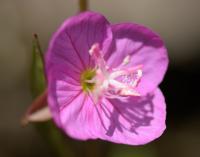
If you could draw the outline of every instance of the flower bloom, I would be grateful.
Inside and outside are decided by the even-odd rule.
[[[55,33],[51,40],[45,57],[46,65],[46,72],[48,80],[48,103],[54,120],[58,127],[62,129],[67,135],[73,138],[81,140],[94,139],[101,139],[113,142],[134,145],[138,145],[147,143],[159,137],[165,129],[166,107],[164,98],[158,86],[162,80],[167,68],[168,62],[167,52],[162,41],[159,36],[146,27],[132,23],[111,24],[100,14],[92,12],[84,12],[65,21]]]

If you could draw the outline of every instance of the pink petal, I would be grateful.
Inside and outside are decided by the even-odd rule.
[[[53,36],[50,42],[46,57],[46,67],[47,71],[52,66],[56,66],[59,64],[65,65],[65,68],[76,71],[81,71],[89,66],[91,61],[90,60],[89,50],[94,43],[99,43],[101,47],[102,47],[106,50],[112,38],[112,34],[110,26],[107,20],[101,15],[97,13],[91,12],[86,12],[77,15],[68,19],[62,24],[58,30]]]
[[[162,41],[159,36],[149,29],[143,26],[135,24],[128,23],[126,24],[121,24],[113,25],[112,27],[114,39],[112,47],[109,52],[104,56],[107,61],[108,65],[114,68],[120,66],[123,60],[126,56],[130,55],[130,62],[125,66],[127,67],[143,65],[143,76],[140,83],[139,82],[138,91],[143,95],[155,89],[159,84],[162,80],[167,69],[168,64],[168,60],[167,51]]]
[[[60,111],[60,117],[62,125],[62,127],[66,134],[73,138],[81,140],[94,139],[98,138],[102,138],[103,136],[107,136],[105,131],[106,131],[101,115],[103,115],[103,112],[99,104],[94,104],[94,102],[92,99],[92,97],[85,93],[80,93],[73,101],[68,104],[69,105],[61,110]]]
[[[105,111],[101,115],[104,123],[107,129],[106,133],[105,131],[106,136],[101,133],[99,138],[117,143],[127,144],[132,145],[140,145],[145,144],[157,138],[162,134],[165,129],[166,110],[166,106],[164,98],[160,90],[158,89],[152,94],[148,94],[147,96],[140,98],[132,98],[127,102],[121,102],[118,100],[105,100],[101,108]]]
[[[99,118],[97,112],[96,114],[95,106],[88,96],[83,93],[82,93],[75,98],[67,107],[60,111],[60,117],[64,131],[71,137],[77,139],[85,140],[88,139],[93,139],[98,138],[96,135],[96,130],[98,130],[98,128],[101,128],[101,123],[99,123]]]
[[[52,113],[53,118],[56,123],[58,127],[62,128],[62,126],[60,120],[60,108],[65,108],[71,100],[72,101],[76,96],[76,95],[80,93],[82,89],[81,90],[80,82],[73,78],[74,77],[72,72],[72,75],[69,75],[67,71],[70,71],[66,69],[61,65],[61,68],[60,66],[56,66],[56,67],[51,69],[48,74],[48,104]]]
[[[154,94],[138,99],[132,99],[128,102],[122,102],[118,100],[104,100],[102,104],[94,104],[90,97],[83,93],[77,95],[76,99],[69,103],[67,107],[63,108],[60,112],[61,125],[64,130],[70,137],[82,140],[93,139],[97,138],[118,143],[133,145],[139,145],[147,143],[157,138],[162,134],[165,129],[165,122],[166,114],[165,101],[161,92],[158,88]]]
[[[23,117],[21,121],[21,124],[25,126],[26,125],[30,122],[39,122],[46,121],[52,118],[47,103],[47,90],[45,90],[42,94],[37,97],[28,108]]]

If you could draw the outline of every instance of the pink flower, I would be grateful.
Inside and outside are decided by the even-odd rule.
[[[162,41],[159,36],[147,28],[143,26],[133,23],[111,24],[100,14],[92,12],[84,12],[65,21],[53,36],[50,42],[45,59],[46,63],[46,72],[48,80],[48,103],[54,120],[58,127],[62,129],[66,134],[73,138],[81,140],[94,139],[98,139],[107,140],[113,142],[134,145],[138,145],[147,143],[159,137],[165,129],[166,107],[164,98],[158,86],[162,80],[167,68],[168,62],[167,52]]]

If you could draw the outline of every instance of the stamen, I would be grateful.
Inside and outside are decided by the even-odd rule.
[[[88,77],[88,72],[84,74],[85,79],[84,80],[84,88],[92,94],[95,101],[96,102],[100,101],[102,97],[113,98],[120,98],[130,96],[140,96],[140,94],[136,91],[135,87],[137,87],[142,76],[142,65],[135,66],[131,67],[123,67],[126,65],[130,62],[131,56],[127,55],[123,60],[119,67],[117,69],[113,69],[107,65],[102,55],[103,54],[98,43],[97,43],[93,45],[89,51],[89,55],[90,54],[95,63],[95,75],[90,73],[90,77]]]
[[[97,65],[98,67],[99,68],[103,71],[105,72],[106,66],[105,60],[103,58],[102,54],[103,54],[101,50],[100,49],[100,45],[97,43],[95,43],[95,45],[94,43],[89,51],[89,53],[93,59],[96,63],[96,67]]]
[[[98,43],[95,43],[95,45],[94,43],[89,51],[89,54],[92,56],[94,56],[98,58],[100,55],[99,51],[100,53],[100,48]]]
[[[142,69],[142,65],[137,65],[139,66],[135,66],[130,68],[119,70],[112,72],[111,76],[109,77],[113,78],[116,78],[123,75],[127,75],[135,72]]]
[[[135,90],[128,88],[127,89],[125,88],[120,91],[120,95],[127,96],[140,96],[140,94]]]
[[[142,71],[143,70],[139,69],[138,70],[132,73],[126,75],[122,75],[122,82],[132,87],[133,88],[137,86],[142,76]]]
[[[121,63],[122,66],[127,65],[130,61],[130,55],[127,55],[123,60],[122,65]]]

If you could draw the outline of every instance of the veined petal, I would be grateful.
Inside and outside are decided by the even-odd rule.
[[[153,93],[147,95],[143,97],[131,98],[126,102],[122,102],[116,99],[104,100],[101,106],[103,111],[101,117],[105,126],[106,126],[106,130],[101,129],[104,133],[99,134],[99,138],[117,143],[127,144],[132,145],[140,145],[145,144],[157,138],[162,134],[165,129],[166,107],[165,101],[161,91],[158,89]]]
[[[167,69],[168,64],[168,60],[167,51],[160,37],[149,29],[143,26],[135,24],[128,23],[124,24],[118,24],[112,26],[114,40],[111,48],[109,52],[105,54],[105,59],[107,62],[108,66],[115,68],[120,68],[123,59],[129,56],[129,62],[123,67],[126,68],[134,66],[142,65],[142,69],[143,75],[137,89],[142,95],[144,95],[153,90],[157,87],[162,80],[165,73]]]
[[[133,145],[141,145],[149,142],[157,138],[162,134],[165,129],[166,108],[165,103],[164,97],[158,88],[152,95],[148,95],[144,97],[140,98],[134,98],[127,102],[122,102],[116,99],[108,100],[104,99],[102,103],[94,105],[94,103],[91,98],[84,94],[78,95],[74,101],[70,103],[67,107],[60,111],[60,116],[62,127],[66,133],[70,136],[74,138],[83,140],[92,139],[97,139],[97,138],[110,141],[117,143]]]
[[[77,82],[76,80],[66,73],[65,73],[61,67],[57,69],[58,65],[56,68],[52,68],[50,72],[49,70],[48,77],[48,105],[50,108],[50,110],[52,113],[53,118],[56,123],[58,127],[63,128],[62,124],[60,120],[60,110],[61,110],[66,107],[72,101],[82,92],[81,89],[80,82]]]
[[[112,38],[112,32],[109,24],[107,20],[101,15],[97,13],[91,12],[86,12],[79,14],[70,18],[63,23],[58,30],[53,36],[50,42],[46,57],[46,66],[47,72],[52,66],[56,66],[57,64],[61,64],[65,65],[65,68],[73,70],[78,70],[80,71],[84,69],[89,67],[90,63],[90,56],[88,52],[91,47],[94,43],[99,43],[101,47],[103,47],[105,52],[110,43]]]
[[[103,124],[101,122],[101,116],[100,118],[101,113],[99,113],[98,109],[98,105],[95,105],[94,103],[88,95],[84,93],[82,93],[76,97],[73,102],[69,103],[67,107],[60,111],[60,117],[64,131],[70,136],[73,138],[83,140],[92,139],[96,139],[103,128]]]

